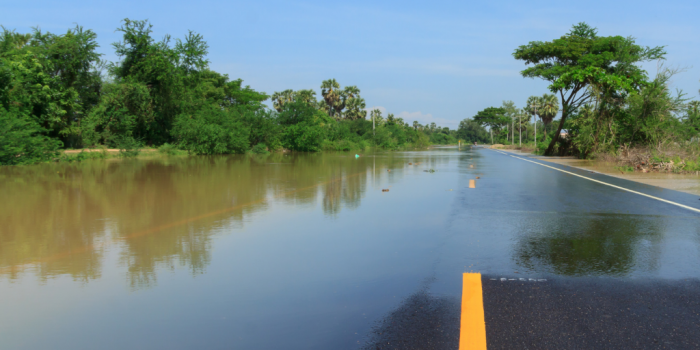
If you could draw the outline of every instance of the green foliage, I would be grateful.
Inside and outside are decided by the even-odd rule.
[[[99,103],[91,112],[84,122],[83,141],[85,145],[92,145],[103,144],[116,147],[119,139],[123,137],[129,137],[146,138],[149,134],[148,130],[155,118],[154,110],[147,86],[141,83],[123,83],[121,84],[105,84],[103,95]]]
[[[356,86],[342,86],[334,79],[325,80],[321,86],[322,99],[317,100],[314,90],[285,90],[272,95],[273,110],[268,110],[263,103],[269,96],[209,68],[208,44],[200,34],[190,31],[181,39],[172,39],[168,34],[160,41],[153,39],[153,26],[147,21],[125,19],[117,30],[123,38],[112,45],[119,61],[111,63],[101,61],[95,33],[78,26],[60,35],[38,31],[22,34],[2,28],[0,39],[0,106],[3,112],[3,164],[23,164],[51,159],[62,145],[72,148],[109,146],[120,149],[119,157],[135,157],[142,146],[157,147],[160,154],[171,155],[186,151],[195,154],[220,154],[269,151],[285,148],[296,151],[316,152],[323,149],[348,151],[365,149],[371,146],[393,150],[411,147],[425,147],[432,143],[451,144],[456,142],[456,132],[433,125],[424,127],[415,121],[412,126],[390,113],[385,120],[376,109],[368,120],[365,102]],[[97,157],[97,152],[62,155],[61,161],[77,161]],[[104,67],[110,79],[103,79]]]
[[[244,153],[249,147],[249,128],[240,121],[238,110],[227,111],[214,106],[210,106],[191,115],[183,114],[177,116],[173,130],[173,134],[181,148],[194,154],[203,155],[238,153]]]
[[[158,152],[161,154],[170,156],[179,154],[179,150],[178,150],[176,145],[166,143],[158,147]]]
[[[255,154],[269,154],[270,152],[268,150],[266,145],[262,143],[259,143],[252,147],[251,152]]]
[[[478,122],[468,118],[461,121],[458,128],[457,133],[457,137],[467,143],[471,143],[476,142],[481,143],[485,143],[489,142],[489,134],[487,130]]]
[[[580,22],[567,34],[550,42],[535,41],[517,48],[513,54],[515,58],[533,66],[521,71],[522,77],[540,78],[550,82],[549,89],[562,97],[562,116],[556,136],[563,127],[568,116],[591,98],[594,89],[611,96],[624,96],[637,90],[647,83],[647,73],[639,67],[639,63],[663,58],[665,54],[663,47],[648,48],[636,45],[633,38],[620,36],[598,37],[596,29]],[[552,154],[558,135],[548,145],[547,154]]]
[[[13,165],[28,164],[50,160],[58,155],[58,148],[62,146],[61,141],[49,137],[45,135],[45,130],[42,128],[31,118],[15,110],[9,112],[0,106],[0,165]]]
[[[101,151],[93,152],[82,151],[78,153],[73,155],[69,154],[63,154],[59,159],[60,162],[66,162],[70,163],[75,162],[80,162],[85,160],[100,159],[105,159],[109,157],[107,153],[104,149]]]
[[[125,158],[137,157],[140,153],[140,148],[142,147],[142,143],[132,137],[126,136],[119,136],[116,141],[117,146],[119,150],[119,156]]]
[[[325,136],[324,129],[318,125],[316,125],[309,123],[300,123],[288,126],[283,133],[282,141],[285,148],[296,151],[309,152],[315,152],[320,151]]]

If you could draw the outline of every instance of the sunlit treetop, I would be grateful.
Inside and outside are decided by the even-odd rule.
[[[663,47],[645,47],[637,45],[632,37],[613,36],[603,37],[597,35],[597,30],[582,22],[573,26],[572,30],[561,38],[546,42],[534,41],[517,48],[513,54],[515,58],[533,66],[526,69],[521,72],[524,77],[539,78],[552,82],[549,87],[552,92],[557,92],[571,90],[579,91],[589,84],[608,85],[619,91],[628,91],[636,90],[648,80],[646,72],[637,65],[642,62],[664,58],[665,52]]]

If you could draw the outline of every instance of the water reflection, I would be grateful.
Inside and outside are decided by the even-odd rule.
[[[194,274],[203,273],[211,260],[212,236],[223,228],[242,227],[250,214],[264,210],[274,202],[296,205],[315,205],[322,197],[322,208],[327,215],[333,216],[344,208],[351,209],[358,207],[372,181],[381,178],[402,176],[400,171],[387,172],[387,169],[402,169],[406,167],[406,154],[389,154],[356,158],[348,154],[296,154],[292,155],[161,158],[130,160],[93,161],[76,164],[49,164],[34,166],[0,168],[0,190],[3,200],[0,204],[0,274],[16,279],[25,271],[34,271],[42,279],[65,274],[86,282],[100,277],[106,248],[119,247],[120,262],[125,268],[132,288],[148,287],[156,283],[157,270],[187,267]]]
[[[514,250],[514,258],[517,264],[532,271],[545,271],[562,275],[575,276],[605,275],[610,276],[623,276],[635,271],[652,271],[657,269],[661,250],[661,241],[664,228],[659,218],[651,218],[634,215],[605,214],[578,216],[557,214],[546,220],[529,220],[519,228],[522,233]]]

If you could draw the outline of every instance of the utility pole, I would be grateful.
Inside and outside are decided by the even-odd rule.
[[[535,113],[534,116],[535,122],[534,120],[534,124],[535,138],[534,136],[535,152],[537,148],[537,133],[536,126],[537,108],[539,107],[537,103],[533,103],[532,105],[531,103],[531,108],[534,108]]]
[[[488,129],[490,129],[491,137],[491,142],[492,140],[491,144],[493,145],[493,132],[491,127]]]
[[[519,122],[519,147],[522,147],[522,135],[521,131],[522,127],[521,119],[522,115],[522,111],[518,114]]]

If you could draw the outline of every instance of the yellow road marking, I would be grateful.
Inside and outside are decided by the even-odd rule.
[[[503,152],[495,151],[497,152],[511,157],[529,162],[549,168],[568,174],[576,176],[585,179],[608,186],[632,193],[636,194],[650,198],[673,205],[696,212],[700,213],[700,209],[695,208],[685,205],[650,195],[615,185],[594,179],[547,165],[537,162],[519,157],[515,156]]]
[[[459,350],[482,350],[487,349],[485,324],[483,302],[483,296],[481,280],[481,273],[463,273],[463,288],[461,318]]]

